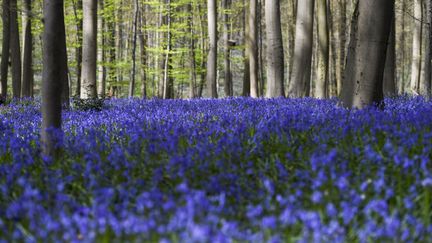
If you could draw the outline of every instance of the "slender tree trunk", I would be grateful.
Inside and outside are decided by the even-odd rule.
[[[229,16],[227,12],[230,8],[230,0],[223,0],[223,6],[224,10],[223,19],[223,27],[224,31],[223,31],[224,53],[224,90],[225,96],[229,97],[233,95],[231,91],[232,89],[232,80],[230,56],[230,43],[229,22]]]
[[[401,0],[402,2],[402,9],[401,26],[400,31],[401,31],[399,43],[401,43],[400,48],[400,57],[401,77],[398,84],[398,90],[399,94],[401,94],[405,93],[406,67],[405,62],[406,58],[405,39],[406,41],[405,34],[406,31],[405,26],[405,20],[406,4],[406,0]]]
[[[10,54],[10,1],[8,0],[3,0],[2,5],[2,18],[3,28],[2,35],[3,39],[2,39],[1,74],[1,98],[5,99],[6,98],[8,94],[7,89],[8,73],[8,69]]]
[[[280,0],[266,0],[265,8],[267,51],[267,90],[266,97],[279,97],[284,96],[284,63],[283,50],[282,37],[280,17]]]
[[[73,1],[73,4],[74,16],[76,24],[76,42],[77,42],[75,50],[76,60],[76,84],[75,95],[76,97],[80,97],[81,89],[81,83],[82,61],[82,46],[83,24],[83,19],[79,16],[78,11],[82,9],[83,7],[83,0],[76,0],[78,1]]]
[[[311,72],[313,39],[313,26],[314,16],[313,14],[314,0],[304,0],[298,1],[297,8],[296,33],[295,42],[294,59],[291,78],[290,77],[289,94],[290,97],[296,97],[309,96]]]
[[[106,27],[106,25],[104,17],[101,13],[105,14],[104,9],[104,0],[98,0],[99,7],[100,13],[98,16],[98,28],[100,34],[99,41],[100,41],[98,47],[98,56],[97,58],[99,63],[98,68],[98,96],[101,98],[105,98],[106,88],[106,69],[105,64],[106,46],[105,48],[106,40],[105,42],[106,36],[105,32],[109,31]]]
[[[337,71],[337,94],[340,95],[342,90],[342,82],[344,78],[343,76],[345,67],[346,53],[346,46],[347,24],[347,19],[346,17],[347,13],[346,8],[347,10],[347,6],[346,0],[338,0],[339,9],[340,13],[339,24],[339,40],[338,63],[336,67]]]
[[[247,38],[246,36],[247,55],[249,60],[250,82],[250,93],[251,97],[255,98],[259,97],[259,86],[258,73],[259,69],[258,64],[259,63],[258,56],[258,44],[257,40],[258,34],[258,23],[257,19],[258,9],[258,0],[251,0],[249,3],[248,27]]]
[[[250,91],[251,87],[250,82],[250,59],[248,55],[249,51],[250,52],[248,44],[248,39],[250,34],[248,25],[249,11],[250,5],[249,1],[243,0],[243,6],[244,6],[242,14],[242,25],[243,27],[241,39],[243,40],[243,45],[245,45],[245,49],[242,53],[244,62],[243,83],[242,96],[246,97],[250,96]]]
[[[204,85],[207,80],[207,76],[206,67],[207,63],[206,54],[207,45],[206,47],[206,38],[204,32],[204,23],[203,19],[201,15],[201,6],[198,2],[197,7],[197,12],[199,23],[200,41],[201,57],[201,62],[200,69],[201,67],[200,83],[198,93],[198,97],[202,97],[203,95]]]
[[[67,65],[66,42],[64,20],[63,0],[44,0],[44,25],[45,25],[43,37],[43,70],[42,93],[42,123],[41,134],[42,154],[49,156],[53,156],[56,154],[57,146],[60,138],[57,133],[49,129],[61,129],[61,101],[62,85],[67,82]]]
[[[329,79],[330,82],[329,87],[329,97],[334,97],[338,95],[337,92],[337,60],[338,62],[337,55],[337,49],[338,51],[337,45],[338,33],[335,27],[335,16],[333,15],[335,7],[335,2],[333,1],[327,1],[328,7],[328,18],[330,37],[331,38],[330,43],[330,56],[329,60],[330,62],[329,67],[330,72]]]
[[[10,0],[10,55],[12,67],[12,88],[14,98],[21,98],[21,82],[22,76],[21,55],[19,35],[18,19],[17,10],[17,0]]]
[[[142,9],[141,10],[139,16],[139,26],[138,31],[140,50],[140,61],[141,67],[140,65],[141,86],[141,97],[143,98],[147,98],[147,86],[146,82],[147,76],[146,68],[147,62],[147,47],[146,43],[148,39],[146,30],[143,31],[143,29],[146,25],[146,5],[145,5],[140,8]]]
[[[355,9],[351,30],[350,46],[349,47],[341,100],[343,105],[347,107],[363,108],[374,103],[379,104],[383,98],[383,77],[387,48],[387,43],[389,38],[394,8],[394,0],[383,0],[379,1],[373,0],[363,0],[358,2]]]
[[[31,28],[31,0],[25,0],[23,6],[24,6],[23,15],[23,77],[22,79],[23,83],[21,92],[23,97],[30,97],[32,93],[32,83],[33,76],[32,61],[33,39]]]
[[[140,1],[136,0],[134,2],[134,14],[133,33],[132,53],[132,72],[131,79],[129,87],[129,97],[133,97],[134,95],[135,84],[136,70],[136,57],[137,37],[138,22],[139,10],[139,2]]]
[[[166,4],[168,8],[166,17],[165,18],[166,23],[167,27],[167,31],[166,36],[167,36],[165,54],[164,64],[163,87],[163,99],[169,99],[174,98],[174,84],[171,75],[171,63],[172,53],[171,55],[172,47],[172,40],[171,19],[171,1],[167,0]]]
[[[123,5],[124,1],[120,0],[116,13],[116,19],[115,24],[116,32],[115,30],[116,36],[115,41],[116,41],[115,45],[116,45],[115,49],[116,57],[115,62],[117,83],[112,86],[112,93],[115,97],[119,96],[119,87],[117,84],[122,84],[123,80],[123,69],[122,65],[123,61],[124,43],[123,38],[124,38],[123,34],[124,26],[123,20],[124,22],[123,15]]]
[[[189,46],[190,72],[189,93],[189,97],[191,98],[195,98],[196,96],[196,85],[197,81],[196,70],[196,62],[195,45],[195,41],[193,25],[193,19],[194,13],[192,7],[192,3],[188,3],[186,7],[186,11],[190,13],[190,14],[187,19],[188,27],[188,31],[190,34],[189,41],[190,45]]]
[[[431,54],[432,48],[432,5],[431,0],[427,0],[425,1],[426,11],[426,17],[428,24],[425,24],[426,30],[426,52],[424,56],[425,57],[424,62],[424,79],[420,86],[420,94],[426,97],[432,96],[431,95],[431,68],[432,62],[431,64],[432,52]]]
[[[97,97],[96,75],[97,59],[97,0],[84,0],[83,5],[83,60],[81,82],[81,98],[86,99],[93,98]]]
[[[329,43],[329,32],[328,21],[327,4],[327,0],[317,0],[318,23],[318,45],[319,49],[318,62],[318,72],[316,84],[316,98],[328,98],[328,89],[329,83],[328,79],[329,75],[329,56],[330,52]]]
[[[207,81],[208,95],[213,98],[217,98],[217,40],[217,9],[216,0],[207,0],[208,10],[208,29],[210,44],[207,61]]]
[[[395,26],[396,28],[395,22],[396,20],[394,15],[392,21],[390,35],[388,41],[387,48],[385,65],[383,81],[383,90],[384,96],[395,96],[396,94],[396,76],[395,78],[396,70],[396,45],[395,41],[396,37]]]
[[[413,55],[412,55],[411,78],[411,82],[410,86],[411,90],[414,94],[419,94],[419,90],[421,74],[421,67],[422,45],[422,19],[423,14],[422,5],[422,0],[414,0],[414,17],[413,22],[414,20],[413,37],[413,45],[412,49]]]

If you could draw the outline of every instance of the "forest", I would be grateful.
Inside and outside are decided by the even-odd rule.
[[[0,41],[0,242],[346,242],[432,242],[432,72],[432,0],[36,0],[1,0]]]

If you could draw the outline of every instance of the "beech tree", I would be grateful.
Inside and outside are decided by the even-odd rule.
[[[415,94],[419,94],[420,80],[421,76],[422,46],[422,17],[423,15],[422,0],[414,0],[414,6],[413,4],[414,12],[413,20],[414,22],[413,34],[412,51],[411,77],[410,89],[411,87],[411,92]]]
[[[277,97],[284,96],[284,59],[283,52],[282,37],[280,17],[280,0],[266,0],[265,7],[266,36],[267,52],[267,86],[266,97]]]
[[[21,91],[23,97],[29,97],[33,95],[33,68],[32,64],[33,46],[33,37],[31,27],[32,23],[31,10],[32,12],[31,4],[31,0],[24,0],[23,23],[23,65],[22,88],[22,93]]]
[[[2,39],[1,74],[1,94],[2,98],[6,98],[8,93],[7,90],[8,70],[8,66],[10,54],[10,0],[3,0],[2,3],[2,18],[3,28],[2,35],[3,39]]]
[[[315,91],[316,91],[315,97],[320,98],[327,98],[329,93],[329,56],[330,52],[329,43],[329,30],[328,21],[327,0],[317,0],[318,37],[318,46],[319,50],[318,63],[318,72]]]
[[[310,90],[311,67],[312,57],[313,38],[314,4],[315,0],[302,0],[297,3],[296,27],[294,57],[292,71],[288,93],[289,97],[298,97],[309,96]]]
[[[246,39],[246,48],[249,65],[250,90],[250,96],[256,98],[259,96],[258,89],[259,91],[258,82],[258,61],[259,63],[258,56],[258,41],[257,43],[258,35],[258,23],[257,19],[258,9],[258,0],[251,0],[249,3],[249,8],[248,23]]]
[[[213,98],[217,98],[217,79],[216,81],[217,75],[217,13],[216,0],[208,0],[207,2],[208,14],[207,12],[208,18],[208,26],[209,44],[209,48],[207,60],[207,87],[209,96]]]
[[[14,98],[21,98],[21,82],[22,78],[21,53],[19,35],[18,19],[17,8],[17,0],[10,0],[10,55],[12,70],[12,92]]]
[[[65,30],[64,19],[63,0],[44,0],[44,20],[43,43],[43,60],[42,93],[42,123],[41,134],[42,154],[52,156],[56,154],[56,147],[59,137],[55,131],[61,128],[61,112],[62,104],[61,97],[63,84],[67,82],[67,69],[66,65],[67,59]]]
[[[381,102],[383,98],[383,77],[387,48],[393,15],[394,7],[394,0],[362,0],[357,3],[354,14],[351,30],[351,35],[347,59],[347,63],[343,85],[341,99],[343,106],[347,107],[362,108],[372,104]]]
[[[97,62],[97,0],[84,0],[83,3],[83,54],[81,80],[81,98],[85,99],[97,97],[96,74]]]

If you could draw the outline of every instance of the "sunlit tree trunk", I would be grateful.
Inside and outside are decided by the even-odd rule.
[[[267,56],[267,86],[266,97],[279,97],[284,96],[284,63],[281,26],[280,17],[280,0],[266,0],[265,7],[266,30]]]
[[[208,14],[208,31],[210,43],[207,60],[207,83],[208,95],[213,98],[217,98],[217,58],[217,11],[216,0],[208,0],[207,3],[208,11],[207,16]]]
[[[223,19],[223,32],[224,54],[224,92],[226,97],[232,96],[232,77],[231,70],[230,49],[230,30],[229,25],[230,25],[229,21],[230,21],[228,12],[226,11],[229,11],[231,5],[230,0],[223,0],[223,6],[224,10]]]
[[[432,5],[431,0],[426,0],[425,4],[426,8],[426,16],[427,22],[430,24],[425,24],[426,32],[425,30],[426,40],[426,51],[424,57],[424,80],[421,82],[420,87],[420,94],[427,97],[431,95],[431,74],[432,42]]]
[[[255,98],[259,97],[259,83],[258,79],[259,79],[258,73],[259,69],[258,64],[259,63],[258,56],[258,44],[257,40],[258,34],[258,23],[257,19],[258,9],[258,0],[251,0],[249,3],[248,27],[247,37],[246,35],[247,54],[249,62],[250,82],[250,93],[251,97]]]
[[[96,74],[97,62],[97,0],[84,0],[83,3],[83,61],[82,65],[81,86],[81,98],[85,99],[97,97]]]
[[[296,29],[294,60],[292,70],[292,74],[290,80],[289,91],[288,95],[291,97],[298,97],[309,96],[310,88],[311,69],[312,59],[313,36],[314,6],[314,0],[302,0],[297,2]]]
[[[352,22],[350,43],[348,53],[341,99],[343,106],[348,107],[362,108],[375,103],[380,103],[383,98],[383,77],[387,48],[394,8],[394,0],[360,0],[356,6]]]
[[[414,16],[413,20],[414,24],[413,31],[412,58],[411,75],[411,81],[410,85],[411,91],[415,94],[419,94],[419,90],[421,74],[421,70],[422,42],[422,19],[423,14],[422,5],[422,0],[414,0],[414,6],[413,4],[414,12]]]
[[[329,70],[329,30],[328,25],[327,0],[317,0],[318,26],[318,45],[319,49],[318,62],[318,73],[316,83],[316,92],[315,96],[318,98],[328,98],[328,87],[329,83],[328,80],[329,74],[328,76]]]
[[[105,98],[106,88],[106,69],[105,65],[106,47],[105,48],[106,40],[106,32],[109,31],[105,28],[106,26],[105,20],[101,13],[98,16],[98,24],[99,36],[98,55],[97,59],[99,63],[98,66],[98,86],[97,90],[98,92],[98,96],[101,98]],[[104,12],[104,1],[106,0],[98,0],[98,1],[100,12]]]

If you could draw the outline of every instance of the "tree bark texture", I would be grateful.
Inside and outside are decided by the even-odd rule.
[[[218,98],[217,91],[217,11],[216,0],[207,0],[208,14],[208,31],[210,43],[207,60],[207,85],[208,93],[209,97],[214,98]]]

